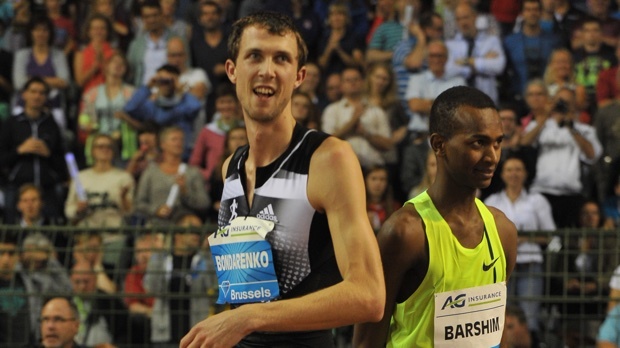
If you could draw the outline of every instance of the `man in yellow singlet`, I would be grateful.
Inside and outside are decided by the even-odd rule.
[[[437,174],[435,182],[426,191],[409,201],[389,218],[377,236],[382,257],[386,286],[386,305],[383,319],[378,323],[368,323],[355,325],[354,347],[483,347],[499,347],[502,335],[506,302],[506,283],[515,265],[517,238],[515,225],[499,210],[486,206],[476,198],[476,191],[489,185],[500,156],[503,134],[501,122],[496,107],[489,97],[474,88],[459,86],[446,90],[433,103],[430,118],[430,144],[437,159]]]

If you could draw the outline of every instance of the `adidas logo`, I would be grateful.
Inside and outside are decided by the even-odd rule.
[[[256,217],[260,219],[272,221],[276,223],[278,222],[277,216],[275,214],[271,203],[269,205],[258,213]]]

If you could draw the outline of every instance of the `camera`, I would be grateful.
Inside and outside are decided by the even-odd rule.
[[[563,99],[559,99],[552,109],[553,112],[562,113],[560,114],[565,114],[569,112],[569,107],[568,103],[564,100]]]

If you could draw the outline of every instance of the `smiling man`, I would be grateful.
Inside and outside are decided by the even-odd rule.
[[[356,325],[354,335],[354,347],[384,347],[387,341],[387,347],[481,346],[492,347],[499,346],[502,335],[506,300],[506,283],[515,265],[517,236],[515,226],[497,209],[485,206],[476,196],[476,191],[489,185],[500,156],[503,133],[500,117],[491,99],[475,88],[461,86],[448,89],[436,98],[430,112],[430,145],[437,159],[437,172],[435,181],[428,190],[409,201],[388,219],[378,235],[386,282],[386,305],[383,319],[378,323]]]
[[[42,342],[42,347],[47,348],[81,348],[74,340],[80,325],[78,310],[75,304],[70,299],[63,297],[56,297],[48,300],[43,307],[41,312],[40,323]]]
[[[244,263],[235,282],[224,278],[225,274],[218,274],[221,301],[232,303],[234,309],[210,317],[196,325],[181,341],[181,347],[283,347],[287,346],[334,347],[331,328],[380,319],[385,296],[379,252],[365,209],[364,185],[359,163],[352,149],[346,142],[316,131],[307,129],[296,123],[291,110],[292,92],[304,81],[305,73],[306,46],[288,16],[269,12],[260,12],[239,20],[233,27],[229,43],[230,59],[226,61],[226,70],[229,78],[236,88],[248,133],[249,145],[241,147],[223,164],[224,188],[218,222],[220,229],[214,238],[210,238],[211,249],[217,260],[241,259],[252,253],[236,253],[231,247],[228,253],[216,254],[218,242],[242,228],[244,236],[252,235],[261,240],[260,262]],[[252,287],[254,277],[264,277],[265,288],[257,286],[250,291],[231,289],[237,282]],[[258,236],[256,226],[269,226],[266,236]],[[262,271],[268,264],[272,267],[270,273]],[[218,269],[226,262],[218,262]]]

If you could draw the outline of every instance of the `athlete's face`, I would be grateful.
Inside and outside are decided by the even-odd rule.
[[[444,157],[443,161],[449,177],[460,186],[468,187],[474,189],[488,188],[499,160],[501,152],[501,142],[503,138],[503,133],[501,121],[496,110],[490,108],[484,109],[479,109],[467,106],[462,106],[457,111],[457,115],[460,125],[451,138],[445,140],[440,156]]]
[[[250,26],[244,30],[240,42],[239,53],[235,62],[229,59],[226,63],[226,71],[231,82],[236,85],[237,94],[245,116],[257,122],[269,122],[275,119],[285,112],[291,112],[290,102],[293,90],[303,82],[305,75],[305,66],[298,70],[298,58],[297,44],[294,34],[276,35],[269,33],[266,29],[256,26]]]

